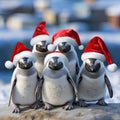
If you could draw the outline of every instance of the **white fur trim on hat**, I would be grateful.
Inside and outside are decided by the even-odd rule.
[[[114,63],[109,65],[108,64],[107,69],[111,72],[115,72],[117,69],[117,65]]]
[[[5,62],[5,67],[8,69],[12,69],[14,65],[11,61],[10,61],[9,60]]]
[[[76,40],[70,37],[60,37],[56,39],[55,40],[53,44],[57,45],[58,44],[62,42],[67,42],[73,45],[74,46],[78,46],[77,42],[75,41]]]
[[[47,47],[48,51],[52,52],[53,51],[56,49],[56,45],[52,44],[49,44]]]
[[[86,52],[88,53],[83,53],[81,56],[82,61],[86,60],[84,59],[93,58],[98,59],[102,61],[103,62],[104,62],[106,58],[105,57],[103,54],[95,52]]]
[[[26,57],[30,58],[34,63],[36,59],[34,54],[32,52],[28,51],[24,51],[22,52],[21,52],[18,54],[14,56],[13,63],[16,67],[17,63],[21,58]]]
[[[49,54],[45,57],[44,64],[45,66],[49,60],[53,57],[58,57],[62,59],[66,67],[67,65],[68,67],[68,61],[67,57],[63,54],[58,52],[54,52]]]
[[[44,40],[49,42],[47,43],[50,43],[50,36],[48,35],[39,35],[37,36],[32,38],[30,42],[31,46],[33,46],[33,45],[38,43],[39,42]]]

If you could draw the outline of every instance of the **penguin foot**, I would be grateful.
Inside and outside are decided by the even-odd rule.
[[[98,105],[105,106],[109,105],[104,101],[104,98],[101,99],[97,101],[99,102],[95,103]]]
[[[63,106],[63,109],[68,110],[74,109],[73,108],[73,101],[68,103],[66,104],[68,105]]]
[[[17,106],[16,108],[15,106],[15,110],[14,108],[13,113],[20,113],[21,111],[20,107]]]
[[[40,104],[37,102],[36,102],[30,106],[31,108],[36,109],[40,108]]]
[[[88,107],[88,103],[87,105],[84,100],[79,100],[79,106],[82,107]]]
[[[50,110],[54,108],[53,106],[48,103],[45,103],[44,109],[46,110]]]

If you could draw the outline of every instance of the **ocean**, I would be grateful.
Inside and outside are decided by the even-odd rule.
[[[113,88],[113,98],[110,98],[108,92],[108,91],[107,89],[106,96],[106,102],[111,103],[120,103],[120,70],[119,68],[116,72],[112,73],[111,73],[107,71],[107,75],[108,75],[110,81]],[[1,72],[0,75],[0,104],[7,104],[8,102],[10,90],[10,82],[12,74],[12,72]]]

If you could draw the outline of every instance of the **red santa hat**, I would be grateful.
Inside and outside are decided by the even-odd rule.
[[[68,66],[68,60],[66,56],[65,57],[64,53],[57,51],[52,51],[54,52],[49,52],[51,53],[47,54],[44,60],[44,65],[46,65],[49,60],[53,57],[57,57],[62,58],[60,59],[64,62],[65,66]]]
[[[22,58],[24,57],[28,57],[29,58],[34,62],[35,60],[35,56],[34,55],[29,48],[26,47],[23,43],[19,42],[18,41],[14,48],[12,55],[12,57],[10,58],[11,59],[5,62],[5,66],[8,70],[9,69],[13,68],[14,64],[16,66],[18,61]]]
[[[75,47],[76,46],[78,46],[81,51],[84,47],[83,48],[83,44],[82,46],[81,43],[80,38],[78,34],[75,30],[71,29],[63,29],[65,30],[61,30],[54,34],[52,38],[52,44],[48,45],[48,50],[51,51],[55,50],[56,45],[62,42],[67,42],[71,44]]]
[[[30,42],[30,43],[32,46],[36,44],[41,41],[46,40],[44,41],[48,41],[49,44],[50,42],[50,37],[46,29],[46,22],[45,21],[41,21],[43,22],[39,23],[35,30],[35,31]]]
[[[108,49],[103,41],[100,37],[96,36],[94,37],[90,40],[88,44],[84,50],[84,52],[81,56],[82,61],[83,61],[88,58],[93,58],[101,60],[103,62],[106,60],[108,64],[107,69],[112,72],[114,72],[117,68],[117,66],[114,62],[113,64],[112,58]]]

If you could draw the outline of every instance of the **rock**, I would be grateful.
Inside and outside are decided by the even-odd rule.
[[[52,110],[48,111],[46,111],[42,109],[32,110],[34,109],[29,109],[25,111],[24,111],[20,114],[12,114],[13,106],[9,107],[6,106],[8,105],[1,105],[0,108],[0,120],[120,120],[120,103],[113,103],[106,106],[100,106],[92,104],[85,108],[86,107],[80,108],[82,107],[75,106],[73,110],[67,111],[66,111],[60,107],[61,108],[56,108]]]

